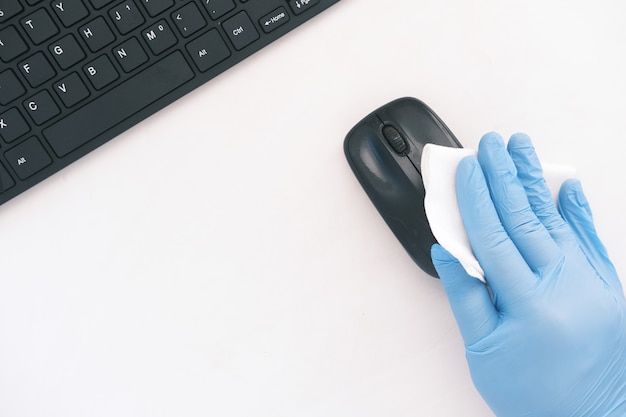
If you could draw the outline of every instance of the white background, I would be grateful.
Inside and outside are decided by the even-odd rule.
[[[624,0],[576,1],[343,0],[322,15],[0,209],[0,417],[251,416],[491,416],[472,384],[465,362],[462,342],[439,281],[425,275],[413,264],[370,203],[346,164],[341,143],[349,129],[373,109],[403,95],[421,98],[435,110],[466,147],[475,147],[482,134],[493,129],[507,136],[518,130],[531,134],[542,160],[576,166],[595,215],[597,226],[622,278],[626,275],[623,168],[626,134],[626,29]]]

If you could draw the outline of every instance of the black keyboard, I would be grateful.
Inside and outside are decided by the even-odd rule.
[[[339,0],[0,0],[0,205],[16,196],[244,59],[324,10]]]

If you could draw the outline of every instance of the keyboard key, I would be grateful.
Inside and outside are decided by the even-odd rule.
[[[290,3],[291,8],[296,15],[303,13],[313,6],[317,4],[320,0],[289,0],[289,5]]]
[[[176,37],[168,25],[163,19],[156,24],[144,31],[143,34],[144,39],[154,54],[157,55],[163,52],[175,44],[177,41]]]
[[[0,23],[1,23],[16,15],[23,10],[19,0],[3,0],[0,4]]]
[[[31,176],[42,169],[51,164],[52,160],[36,137],[31,137],[22,143],[11,149],[5,153],[5,157],[19,178],[23,180]]]
[[[66,69],[77,63],[85,58],[85,54],[72,34],[69,34],[50,45],[49,49],[51,54],[62,69]]]
[[[59,30],[48,13],[45,9],[40,9],[27,17],[21,20],[22,26],[34,44],[39,44],[47,40],[58,33]]]
[[[188,44],[186,48],[199,70],[203,72],[211,68],[231,55],[230,50],[220,35],[217,29],[213,29]]]
[[[6,105],[8,104],[25,93],[26,91],[18,79],[15,75],[10,69],[0,73],[0,105]]]
[[[126,34],[144,23],[144,19],[140,11],[132,1],[127,1],[110,10],[109,15],[117,29],[122,34]]]
[[[85,66],[84,69],[85,73],[92,84],[98,90],[103,88],[119,78],[119,74],[115,69],[113,65],[107,56],[103,55]]]
[[[15,182],[8,172],[1,163],[0,166],[0,193],[1,193],[9,189],[15,185]]]
[[[236,6],[233,0],[202,0],[203,3],[207,11],[212,19],[216,20],[235,8]]]
[[[125,72],[130,72],[137,68],[144,63],[148,61],[148,57],[136,38],[132,38],[115,48],[113,52],[119,64]]]
[[[245,11],[243,11],[222,23],[223,28],[237,50],[240,50],[257,40],[260,37],[252,22]]]
[[[174,5],[174,0],[140,0],[149,14],[153,17],[166,10]]]
[[[289,15],[284,7],[279,7],[259,20],[259,23],[266,34],[271,32],[288,21],[289,21]]]
[[[61,157],[83,145],[152,103],[192,79],[194,75],[191,69],[180,52],[175,52],[154,64],[103,95],[81,107],[73,113],[43,131],[44,136],[56,154]],[[72,135],[67,134],[71,131]]]
[[[87,45],[92,52],[96,52],[113,42],[115,38],[111,30],[102,17],[98,17],[79,29],[80,34],[87,44]]]
[[[45,90],[38,93],[34,96],[24,102],[24,107],[33,120],[37,125],[41,125],[60,113],[60,110],[49,93]]]
[[[54,77],[56,74],[54,70],[42,52],[41,51],[21,62],[18,66],[24,77],[32,87],[37,87]]]
[[[77,73],[73,73],[54,84],[55,91],[65,106],[69,108],[78,103],[89,96],[89,91]]]
[[[5,62],[8,62],[28,50],[28,48],[26,44],[12,25],[0,31],[0,59]]]
[[[199,30],[205,27],[206,22],[195,4],[190,3],[172,14],[172,18],[179,31],[183,37],[188,37]]]
[[[7,142],[11,142],[28,132],[30,128],[20,113],[17,108],[12,108],[0,115],[0,137]]]
[[[51,5],[51,6],[65,27],[69,27],[88,16],[89,12],[81,0],[56,0]]]

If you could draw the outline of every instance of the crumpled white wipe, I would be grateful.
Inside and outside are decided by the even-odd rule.
[[[432,231],[439,244],[456,257],[469,275],[485,282],[484,272],[473,252],[462,219],[457,200],[455,182],[457,166],[462,159],[469,155],[476,155],[476,150],[467,148],[455,148],[437,145],[429,143],[424,147],[421,160],[422,177],[425,189],[425,211]],[[545,179],[555,201],[561,185],[567,178],[575,177],[575,168],[557,165],[544,164],[543,167]]]

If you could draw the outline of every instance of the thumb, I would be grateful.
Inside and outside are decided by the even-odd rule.
[[[436,244],[431,247],[431,257],[445,290],[454,315],[460,330],[466,346],[471,345],[490,334],[497,327],[498,313],[492,301],[487,285],[468,274],[458,260],[440,245]]]

